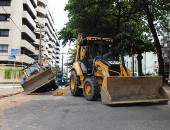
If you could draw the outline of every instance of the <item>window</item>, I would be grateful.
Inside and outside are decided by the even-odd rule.
[[[0,6],[10,6],[11,2],[10,0],[0,0]]]
[[[0,29],[0,37],[8,37],[9,35],[9,30],[7,29]]]
[[[0,14],[0,21],[8,21],[9,16],[8,18],[9,15],[7,14]]]
[[[8,45],[6,44],[0,44],[0,53],[7,53],[8,51]]]

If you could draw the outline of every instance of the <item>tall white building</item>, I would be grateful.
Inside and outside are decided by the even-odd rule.
[[[14,62],[14,60],[16,64],[27,64],[31,63],[35,61],[35,57],[40,57],[41,55],[41,61],[46,60],[48,60],[51,66],[53,66],[59,62],[59,45],[57,37],[57,34],[52,16],[51,16],[47,6],[47,0],[0,0],[0,64],[10,64]],[[51,49],[52,47],[52,51],[48,51]]]

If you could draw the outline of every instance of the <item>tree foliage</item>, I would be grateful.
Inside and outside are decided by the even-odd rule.
[[[141,53],[149,51],[156,51],[158,55],[159,66],[162,66],[163,62],[161,48],[158,37],[161,33],[162,30],[168,27],[167,24],[168,22],[165,15],[169,10],[169,5],[166,0],[92,0],[94,1],[88,0],[68,0],[68,3],[65,8],[68,12],[69,21],[66,25],[60,32],[60,39],[63,39],[63,45],[67,44],[67,42],[71,42],[76,40],[78,33],[82,33],[84,37],[90,36],[107,37],[115,38],[115,42],[117,50],[122,57],[125,55],[129,55]],[[159,70],[161,75],[163,75],[163,68]],[[153,38],[154,42],[150,42]],[[74,54],[71,58],[73,58]]]
[[[65,63],[66,66],[70,67],[74,62],[76,55],[76,48],[72,49],[70,47],[68,51],[69,57],[67,61],[69,62]]]

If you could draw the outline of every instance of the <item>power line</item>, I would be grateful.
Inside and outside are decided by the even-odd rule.
[[[4,11],[8,16],[11,20],[12,22],[21,33],[22,33],[22,32],[15,22],[14,21],[10,16],[3,6],[2,7],[2,8]],[[27,38],[25,37],[27,36],[23,35],[24,38]],[[32,49],[28,49],[31,51],[32,51]],[[35,51],[37,49],[33,50]],[[31,43],[30,42],[30,44],[31,44]],[[33,52],[33,53],[34,53],[34,52]]]
[[[11,20],[13,23],[17,28],[20,32],[22,32],[14,21],[8,14],[6,10],[5,10],[3,6],[2,7],[2,8]]]

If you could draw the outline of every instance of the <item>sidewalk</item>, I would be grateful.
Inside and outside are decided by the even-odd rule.
[[[1,86],[0,84],[0,99],[4,97],[7,97],[15,95],[23,92],[23,88],[20,86],[19,85],[15,86],[10,86],[12,85],[8,86]]]

